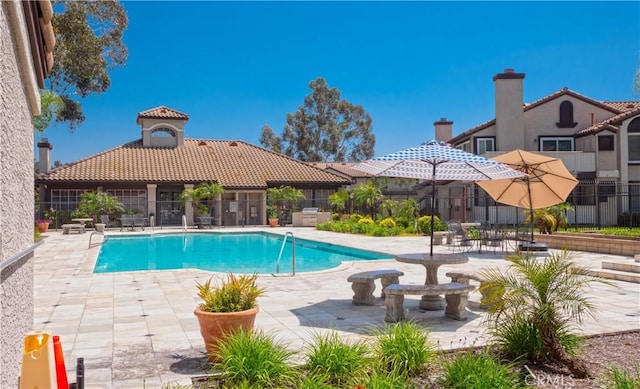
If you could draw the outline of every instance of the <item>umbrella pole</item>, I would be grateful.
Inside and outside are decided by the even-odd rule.
[[[533,207],[531,191],[530,186],[530,181],[528,176],[526,180],[527,182],[527,188],[529,200],[531,215],[530,213],[531,221],[531,243],[534,243],[534,228],[535,224],[534,215],[533,211],[534,211]]]
[[[436,168],[434,163],[433,170],[432,190],[431,203],[431,218],[430,222],[431,226],[430,231],[430,255],[432,258],[433,254],[433,246],[434,228],[435,224],[434,220],[435,200],[435,170]]]

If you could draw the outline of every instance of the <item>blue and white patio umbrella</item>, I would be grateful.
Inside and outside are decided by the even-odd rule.
[[[432,217],[435,206],[435,181],[475,181],[509,179],[520,177],[526,174],[510,168],[504,164],[454,148],[441,141],[431,140],[419,146],[378,157],[357,164],[352,167],[376,176],[395,177],[432,180],[432,194],[431,203]],[[434,218],[431,217],[431,236],[430,255],[433,256],[433,240]]]

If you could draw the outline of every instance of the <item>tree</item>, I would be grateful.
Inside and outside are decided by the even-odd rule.
[[[381,200],[383,196],[380,187],[371,181],[367,181],[366,183],[362,183],[355,187],[353,191],[353,197],[354,201],[357,206],[366,206],[370,211],[371,218],[375,220],[375,207],[377,202]]]
[[[383,216],[384,217],[393,217],[397,212],[399,207],[399,203],[397,201],[390,199],[384,199],[380,205],[380,209]]]
[[[271,128],[267,124],[263,127],[260,138],[261,145],[275,151],[281,151],[286,155],[307,162],[333,162],[358,161],[373,157],[375,138],[371,132],[372,126],[372,119],[364,110],[362,106],[358,106],[340,98],[340,91],[336,88],[330,88],[324,79],[320,77],[309,83],[312,93],[306,96],[303,104],[295,113],[287,115],[286,124],[281,137],[276,136]]]
[[[96,220],[98,216],[104,214],[111,215],[117,212],[124,212],[125,210],[124,205],[115,197],[102,192],[85,192],[81,194],[79,206],[78,208],[81,212],[86,214]]]
[[[35,130],[42,133],[50,125],[52,120],[57,119],[64,107],[64,101],[55,93],[49,90],[43,90],[41,93],[41,114],[33,117],[32,124]]]
[[[180,200],[184,203],[191,201],[194,209],[195,209],[198,216],[204,216],[209,214],[209,208],[207,204],[202,204],[200,201],[214,199],[225,191],[223,187],[218,183],[212,182],[207,183],[203,182],[198,187],[194,188],[184,189],[180,195]]]
[[[128,24],[127,14],[123,6],[117,1],[81,1],[63,0],[54,2],[54,14],[52,23],[56,36],[56,43],[53,54],[55,59],[53,67],[49,75],[50,89],[63,101],[63,108],[56,114],[56,121],[60,123],[68,123],[71,132],[85,120],[81,104],[73,98],[84,98],[93,93],[102,93],[110,87],[109,72],[117,66],[123,66],[127,58],[127,48],[123,41],[123,34]]]
[[[267,189],[268,199],[270,205],[274,206],[276,210],[278,218],[282,219],[284,214],[287,209],[291,210],[297,201],[305,198],[304,194],[299,189],[289,186],[281,185],[283,186],[270,188]]]
[[[509,325],[515,320],[524,320],[535,327],[545,348],[551,357],[568,367],[572,374],[579,378],[589,377],[589,372],[584,361],[568,354],[561,342],[559,335],[568,331],[574,322],[581,323],[586,315],[594,317],[596,308],[583,294],[584,288],[594,281],[605,282],[605,280],[590,275],[587,269],[575,265],[569,260],[567,250],[559,254],[551,253],[542,261],[528,253],[514,253],[505,258],[510,264],[506,272],[495,269],[484,271],[483,276],[487,280],[480,288],[490,290],[504,290],[503,295],[494,295],[488,305],[488,322],[493,330]]]
[[[282,143],[282,139],[274,133],[273,129],[268,125],[265,124],[262,129],[260,139],[260,143],[266,147],[277,153],[281,153]]]
[[[328,202],[331,207],[339,214],[343,214],[349,201],[351,196],[347,190],[344,188],[328,196]]]

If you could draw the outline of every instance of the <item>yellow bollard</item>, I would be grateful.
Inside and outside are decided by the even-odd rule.
[[[53,338],[49,332],[39,331],[32,331],[25,336],[23,357],[20,378],[20,389],[58,389],[56,374]]]

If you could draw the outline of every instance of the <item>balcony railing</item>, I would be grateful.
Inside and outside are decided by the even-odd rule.
[[[592,172],[596,171],[596,157],[594,152],[573,151],[547,152],[543,152],[535,151],[535,153],[555,158],[559,158],[564,164],[570,172],[576,173],[583,172]],[[506,153],[506,151],[497,151],[495,152],[488,152],[482,155],[483,157],[492,158]]]

